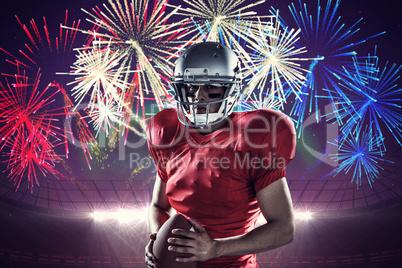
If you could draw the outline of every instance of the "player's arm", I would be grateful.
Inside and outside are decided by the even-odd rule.
[[[151,233],[149,242],[145,248],[145,262],[147,265],[147,267],[157,267],[155,263],[155,258],[153,254],[153,243],[156,238],[156,234],[165,221],[170,217],[174,211],[171,206],[166,195],[166,183],[161,180],[157,174],[154,186],[152,200],[149,208],[148,215],[148,221]]]
[[[166,183],[161,180],[157,174],[153,190],[153,194],[151,203],[149,208],[148,215],[148,222],[150,229],[151,233],[156,233],[167,219],[171,216],[174,212],[170,204],[166,194]]]
[[[239,255],[259,253],[279,247],[289,243],[293,240],[294,230],[294,218],[291,198],[287,183],[285,178],[282,178],[265,187],[257,193],[257,199],[263,215],[267,221],[267,223],[241,236],[227,238],[216,241],[217,256]]]
[[[220,239],[211,239],[200,224],[194,221],[191,221],[197,231],[196,233],[180,229],[174,233],[192,238],[194,240],[180,239],[174,239],[168,242],[174,244],[179,244],[187,247],[170,246],[170,250],[181,252],[191,253],[195,256],[188,258],[181,258],[177,261],[185,262],[194,261],[202,261],[223,256],[228,256],[253,254],[273,249],[282,246],[291,242],[294,234],[293,211],[291,199],[287,183],[285,178],[282,178],[260,190],[257,194],[257,199],[263,215],[267,219],[267,223],[245,234],[238,236]]]

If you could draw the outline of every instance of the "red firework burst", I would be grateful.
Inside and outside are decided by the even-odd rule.
[[[63,95],[64,105],[57,111],[64,109],[65,119],[63,140],[67,158],[69,153],[68,142],[70,140],[73,144],[77,143],[75,137],[81,142],[82,148],[89,167],[90,168],[89,160],[91,157],[88,145],[94,143],[95,141],[85,122],[80,115],[72,111],[73,105],[71,100],[65,89],[65,83],[62,76],[55,75],[55,70],[68,70],[75,57],[73,50],[77,45],[78,41],[77,34],[80,24],[80,20],[71,22],[69,19],[68,12],[66,9],[64,20],[60,22],[58,30],[52,32],[52,30],[57,29],[57,25],[48,25],[46,18],[43,16],[43,21],[38,23],[32,18],[27,24],[17,16],[15,16],[19,24],[22,28],[28,39],[26,43],[21,45],[19,53],[12,53],[0,47],[0,50],[4,52],[9,56],[6,61],[16,66],[18,70],[22,67],[29,71],[35,71],[38,67],[41,69],[42,79],[45,83],[51,82],[49,87],[54,87]],[[9,137],[12,130],[6,126],[0,132],[0,137]],[[77,122],[77,128],[74,129],[80,133],[73,135],[72,132],[71,122]],[[6,94],[10,95],[10,86],[8,86]],[[91,39],[82,43],[90,43]],[[11,109],[5,109],[5,113]],[[0,143],[4,146],[5,141]],[[63,132],[60,128],[59,133]],[[14,114],[14,118],[18,115]],[[6,107],[7,105],[0,105]]]
[[[79,144],[83,151],[87,163],[89,168],[92,169],[88,159],[92,159],[92,157],[88,145],[93,145],[97,143],[91,132],[88,125],[78,111],[73,111],[74,105],[72,101],[64,88],[61,84],[57,83],[52,83],[51,85],[57,88],[62,93],[64,100],[64,111],[66,115],[65,125],[66,134],[65,139],[66,143],[66,156],[68,159],[68,139],[72,144],[76,144],[76,136]],[[75,122],[76,129],[76,134],[74,136],[73,127],[73,123]]]
[[[68,57],[73,49],[74,44],[76,41],[77,32],[79,28],[80,20],[77,22],[73,21],[69,29],[62,28],[67,26],[68,16],[68,11],[66,10],[64,22],[60,23],[58,34],[52,41],[47,22],[45,17],[43,17],[43,31],[40,31],[34,18],[30,20],[30,25],[23,24],[16,14],[15,16],[18,22],[29,39],[30,43],[25,43],[23,48],[19,49],[20,56],[18,57],[2,48],[0,50],[11,56],[13,60],[5,60],[8,62],[15,65],[23,66],[28,69],[37,68],[45,69],[49,66],[50,59],[54,59],[60,63]]]
[[[62,176],[55,168],[55,163],[60,162],[60,158],[54,151],[54,147],[58,145],[51,142],[47,133],[51,132],[50,129],[52,125],[48,124],[46,129],[42,130],[34,127],[29,131],[24,131],[15,136],[10,137],[5,144],[5,145],[11,149],[8,153],[4,154],[9,158],[3,162],[7,163],[7,168],[5,172],[9,171],[10,181],[13,181],[17,191],[23,178],[27,175],[28,184],[28,188],[31,188],[31,193],[34,182],[39,186],[39,182],[37,176],[38,169],[44,177],[48,172],[58,178]]]
[[[54,101],[54,97],[60,90],[56,90],[52,94],[49,89],[51,85],[48,85],[41,93],[38,89],[38,86],[40,78],[40,73],[38,72],[33,84],[28,84],[28,78],[23,74],[19,74],[15,75],[15,83],[11,84],[7,81],[6,87],[0,83],[1,90],[0,93],[2,100],[0,104],[0,110],[3,123],[5,123],[0,129],[1,144],[5,142],[13,135],[18,132],[27,131],[32,132],[34,127],[41,129],[47,128],[48,123],[58,121],[57,116],[66,114],[62,111],[64,107],[51,109],[48,109],[49,105]],[[52,124],[48,134],[59,140],[60,140],[59,136],[64,136],[64,131],[59,127]]]
[[[51,108],[52,104],[55,100],[55,97],[60,91],[56,89],[53,93],[49,84],[43,91],[38,91],[38,86],[40,78],[40,73],[38,72],[33,84],[29,84],[28,77],[24,74],[17,73],[14,77],[16,82],[10,84],[7,80],[6,87],[0,82],[0,96],[3,100],[0,104],[0,118],[2,118],[0,129],[0,149],[9,159],[3,162],[8,163],[8,169],[12,180],[16,182],[18,188],[23,177],[28,173],[29,186],[33,186],[33,182],[38,180],[35,169],[38,168],[44,175],[47,171],[57,176],[58,172],[54,168],[54,163],[58,161],[59,157],[54,151],[55,146],[66,143],[64,130],[56,124],[59,122],[59,116],[65,116],[64,107],[58,108]]]

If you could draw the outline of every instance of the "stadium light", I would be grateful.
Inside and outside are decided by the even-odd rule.
[[[144,211],[136,210],[132,210],[120,209],[122,210],[111,212],[107,211],[99,212],[101,211],[96,211],[92,213],[91,212],[91,216],[95,221],[116,220],[120,223],[128,223],[136,221],[144,221],[146,218],[146,212]]]
[[[305,221],[309,220],[312,220],[313,216],[312,218],[312,213],[308,211],[304,211],[306,212],[295,212],[295,217],[296,219],[307,220]]]
[[[106,219],[107,217],[107,213],[103,212],[96,211],[92,213],[91,216],[95,221],[102,221]]]

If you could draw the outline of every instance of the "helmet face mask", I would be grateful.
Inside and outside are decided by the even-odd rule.
[[[214,42],[204,42],[192,45],[186,50],[182,54],[177,61],[173,76],[171,79],[175,92],[175,99],[177,103],[177,111],[180,122],[186,125],[196,127],[201,127],[210,126],[221,122],[232,113],[234,107],[240,95],[241,89],[241,77],[240,64],[234,52],[224,45]],[[189,84],[194,85],[204,85],[225,86],[226,88],[224,95],[221,99],[205,102],[192,102],[187,99],[185,86]],[[220,104],[219,110],[214,113],[210,113],[210,107],[215,104]],[[206,113],[196,113],[196,109],[201,106],[206,108]]]

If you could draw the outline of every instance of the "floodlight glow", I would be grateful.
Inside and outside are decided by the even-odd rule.
[[[131,210],[121,210],[115,214],[116,219],[121,223],[127,223],[132,222],[138,220],[144,219],[145,217],[144,213],[139,211]]]
[[[135,210],[120,210],[116,212],[101,212],[97,211],[92,213],[91,216],[94,220],[99,221],[109,220],[108,219],[116,220],[120,223],[128,223],[136,221],[144,221],[146,218],[146,213],[145,211]]]
[[[295,212],[295,218],[297,219],[306,220],[310,220],[314,217],[312,217],[312,213],[308,211],[304,211],[306,212]]]
[[[107,213],[105,212],[93,212],[91,215],[94,220],[97,221],[102,221],[106,219],[107,217]]]

